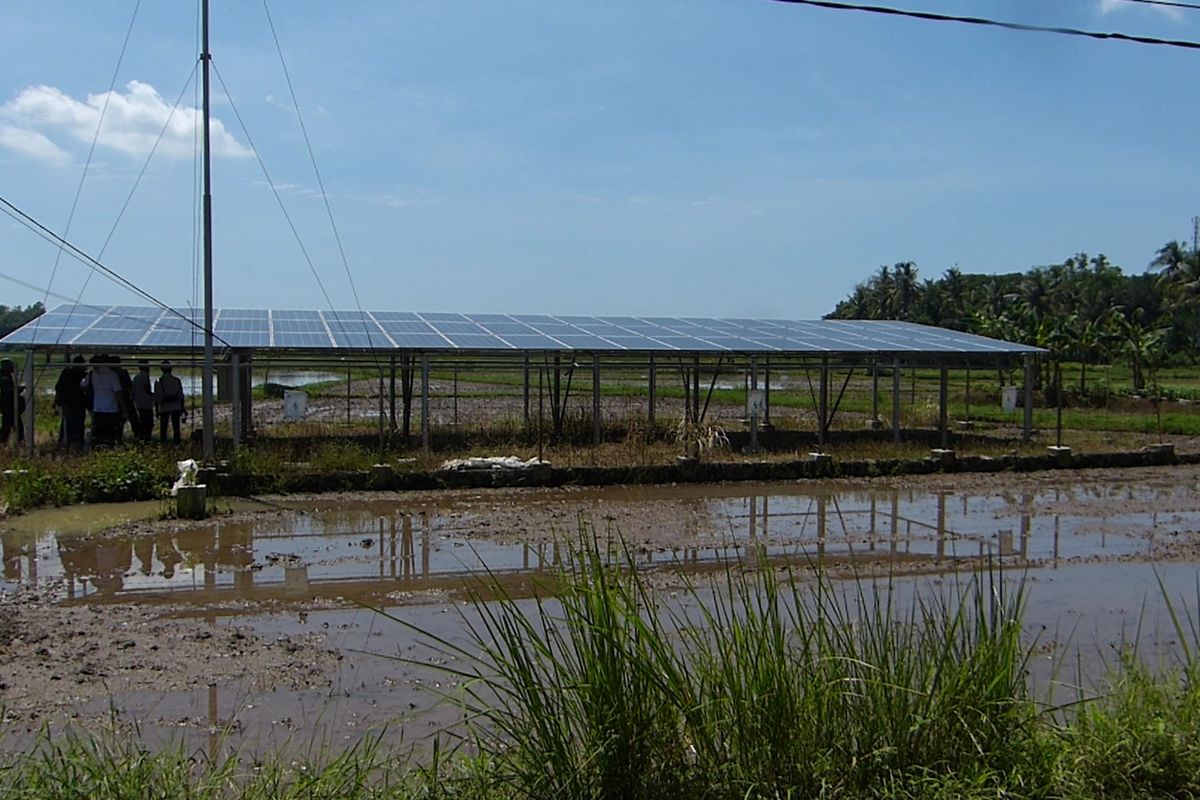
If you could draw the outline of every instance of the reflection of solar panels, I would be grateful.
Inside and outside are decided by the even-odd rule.
[[[816,354],[1015,354],[1040,352],[1035,348],[960,332],[903,322],[830,320],[806,321],[740,319],[613,317],[347,311],[221,309],[214,312],[214,333],[230,346],[256,350],[336,350],[401,349],[441,351],[465,351],[710,352]],[[173,314],[147,307],[62,305],[1,339],[0,346],[178,349],[202,344],[200,331]],[[201,312],[184,312],[200,323]]]

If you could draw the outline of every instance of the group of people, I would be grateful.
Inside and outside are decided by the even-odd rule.
[[[152,440],[155,417],[159,422],[159,441],[166,443],[168,424],[171,428],[173,444],[181,444],[181,420],[186,414],[183,385],[168,361],[162,362],[160,378],[152,381],[149,362],[139,360],[137,373],[132,375],[122,366],[120,357],[97,353],[87,363],[82,356],[75,356],[71,364],[62,371],[55,387],[55,404],[61,415],[60,442],[69,447],[80,449],[84,447],[86,416],[91,413],[92,446],[111,445],[122,441],[127,421],[136,440],[147,441]],[[3,391],[3,367],[0,363],[0,395]]]

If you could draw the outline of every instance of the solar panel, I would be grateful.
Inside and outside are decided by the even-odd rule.
[[[409,350],[503,350],[617,352],[627,351],[662,352],[808,353],[949,354],[1016,354],[1044,352],[1035,348],[960,332],[896,321],[735,319],[607,316],[573,316],[436,313],[427,314],[403,311],[219,309],[214,312],[214,331],[219,345],[258,350],[404,349]],[[192,308],[184,312],[186,320],[161,308],[135,306],[104,306],[64,304],[0,339],[0,347],[55,347],[181,349],[201,346],[203,335],[189,320],[202,324],[203,312]]]

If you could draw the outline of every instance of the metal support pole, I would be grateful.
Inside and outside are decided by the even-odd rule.
[[[698,426],[700,423],[700,404],[699,399],[700,377],[700,359],[698,355],[693,358],[693,370],[692,379],[693,383],[692,398],[693,408],[692,419]]]
[[[894,444],[901,444],[901,430],[900,426],[901,406],[901,371],[899,358],[894,358],[893,363],[892,376],[893,380],[892,395],[892,425]]]
[[[747,390],[747,397],[745,407],[749,409],[749,394],[758,390],[758,374],[757,357],[752,355],[750,358],[750,365]],[[747,415],[750,422],[756,427],[758,420],[757,415]]]
[[[821,367],[818,400],[818,444],[823,445],[827,444],[828,430],[829,370],[827,357],[823,357]]]
[[[540,464],[544,459],[543,427],[544,407],[544,397],[543,386],[545,374],[545,368],[544,364],[540,364],[538,370],[538,409],[537,426],[538,448],[538,460]]]
[[[242,404],[241,381],[241,369],[240,358],[238,352],[233,352],[230,356],[229,370],[230,374],[231,409],[232,446],[235,453],[240,446],[242,430],[242,419],[241,408]]]
[[[523,410],[524,428],[527,433],[530,428],[530,358],[527,353],[523,359]]]
[[[397,429],[396,396],[396,365],[395,356],[391,356],[390,361],[389,394],[390,402],[390,427],[393,432]]]
[[[35,422],[35,402],[36,394],[34,384],[35,379],[34,368],[34,352],[31,348],[25,351],[25,358],[23,368],[23,379],[26,402],[25,415],[23,421],[17,413],[13,418],[24,425],[24,449],[27,456],[32,456],[34,451]],[[19,403],[19,393],[14,385],[14,402]]]
[[[1033,417],[1033,388],[1035,372],[1035,363],[1033,354],[1026,354],[1024,358],[1023,418],[1023,424],[1022,443],[1028,443],[1032,440]]]
[[[429,413],[430,405],[430,363],[428,353],[423,353],[421,357],[421,375],[422,385],[421,406],[422,416],[421,425],[422,447],[426,453],[430,450],[431,425]]]
[[[765,358],[764,371],[764,397],[762,426],[765,428],[771,428],[770,413],[770,393],[771,389],[770,372],[770,363],[769,358]]]
[[[210,72],[211,54],[209,50],[209,0],[204,0],[202,7],[201,61],[202,65],[202,132],[203,172],[202,208],[204,297],[204,322],[202,388],[202,439],[203,457],[207,462],[215,458],[213,397],[214,350],[213,343],[213,284],[211,160],[210,120]]]
[[[243,374],[241,384],[243,398],[242,411],[242,438],[243,444],[254,436],[253,405],[253,388],[252,357],[248,355],[244,358]]]
[[[598,355],[594,353],[592,354],[593,412],[593,445],[600,445],[602,438],[601,407],[600,384],[600,361]]]
[[[648,378],[648,415],[647,420],[652,434],[655,427],[656,397],[656,367],[653,354],[649,357]]]
[[[948,414],[948,369],[944,362],[940,365],[939,386],[939,426],[941,437],[941,448],[947,448],[949,443]]]
[[[877,424],[879,419],[879,376],[878,363],[877,359],[872,362],[872,387],[871,410],[871,418],[873,424]]]

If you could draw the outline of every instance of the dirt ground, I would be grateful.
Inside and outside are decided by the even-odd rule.
[[[0,713],[12,725],[29,731],[48,721],[79,718],[84,707],[108,697],[146,691],[180,692],[234,679],[262,691],[327,688],[343,655],[325,631],[317,630],[266,635],[232,622],[217,626],[202,617],[181,618],[167,596],[150,605],[120,602],[66,603],[62,581],[22,583],[0,593]],[[710,486],[640,487],[626,489],[508,490],[415,493],[403,497],[432,506],[453,504],[452,520],[459,535],[477,541],[539,542],[576,530],[579,514],[587,514],[594,525],[609,523],[638,548],[662,551],[678,546],[680,532],[690,521],[680,515],[690,492],[698,499],[748,495],[747,486],[727,484]],[[1039,495],[1037,515],[1070,514],[1095,518],[1098,525],[1108,517],[1164,513],[1189,514],[1200,512],[1200,468],[1191,466],[1025,474],[941,475],[828,482],[833,489],[882,488],[981,495]],[[1179,529],[1171,532],[1176,538],[1138,558],[1144,561],[1200,561],[1200,531]],[[398,495],[365,493],[265,499],[310,509],[396,500]],[[193,523],[144,520],[120,525],[92,536],[136,534],[150,538],[172,530],[196,529]],[[302,511],[267,505],[263,510],[210,520],[202,525],[219,526],[250,520],[286,520]],[[1046,495],[1047,486],[1067,486],[1058,497]],[[658,493],[669,494],[682,502],[657,502]],[[1127,486],[1129,493],[1091,490]]]

